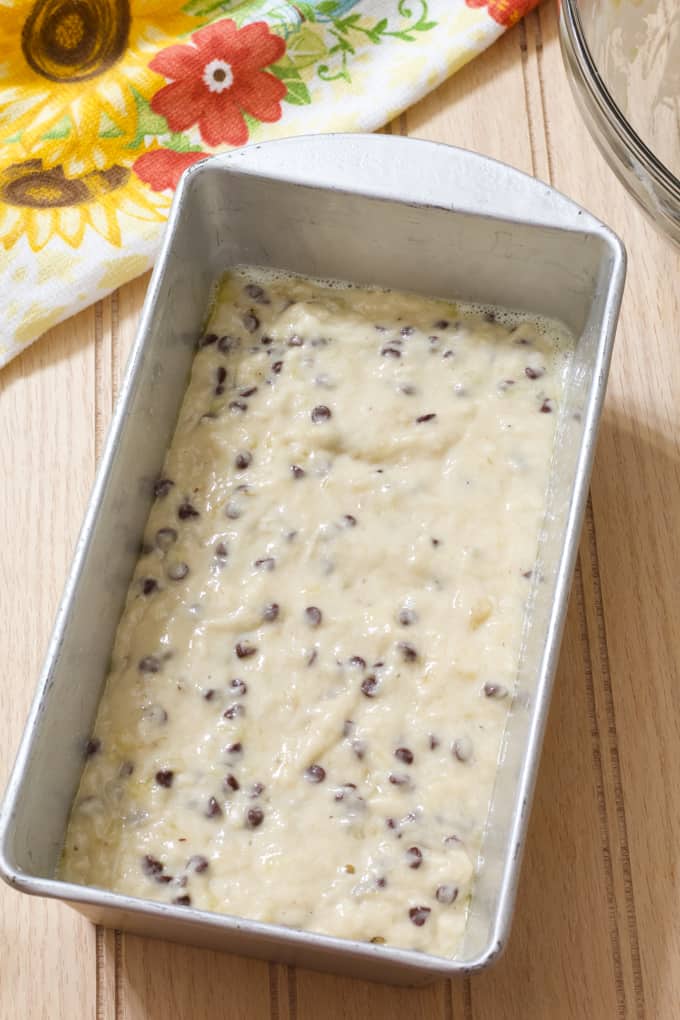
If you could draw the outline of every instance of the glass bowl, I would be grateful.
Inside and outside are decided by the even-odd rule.
[[[577,103],[589,129],[607,162],[660,229],[680,245],[680,0],[560,0],[560,33],[563,55]]]

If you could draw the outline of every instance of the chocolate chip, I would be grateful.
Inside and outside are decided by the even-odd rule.
[[[156,858],[150,855],[145,855],[142,859],[142,870],[146,875],[154,877],[161,874],[164,870],[164,866],[162,862]]]
[[[217,334],[213,333],[208,333],[198,339],[197,346],[200,349],[211,345],[215,343],[218,339]]]
[[[260,807],[253,807],[248,810],[246,816],[246,823],[248,828],[256,828],[260,826],[264,819],[264,813]]]
[[[366,661],[362,656],[354,655],[349,660],[349,665],[363,669],[367,668],[366,667]]]
[[[361,690],[366,697],[371,698],[376,696],[378,689],[379,683],[375,675],[371,674],[362,681]]]
[[[256,315],[251,310],[251,312],[245,314],[242,319],[245,329],[250,333],[256,332],[260,325],[260,321]]]
[[[440,546],[442,541],[436,538],[431,538],[431,542],[432,546],[436,548]]]
[[[398,760],[406,764],[411,765],[415,759],[412,751],[405,747],[400,747],[395,750],[394,755]]]
[[[288,339],[287,344],[290,347],[300,347],[304,345],[304,341],[300,336],[294,335]]]
[[[161,661],[155,656],[149,655],[144,657],[139,661],[138,666],[139,671],[143,673],[158,673],[161,668]]]
[[[238,453],[235,459],[235,467],[239,470],[244,470],[250,466],[253,458],[251,453],[247,451]]]
[[[257,782],[252,784],[249,790],[248,795],[250,799],[256,799],[263,793],[265,789],[265,785],[261,782]]]
[[[238,658],[247,658],[255,655],[257,651],[256,647],[247,642],[238,642],[235,647],[235,651]]]
[[[422,865],[423,859],[422,851],[416,846],[408,848],[405,855],[408,867],[412,869],[417,869]]]
[[[279,360],[272,364],[271,369],[274,374],[280,374],[283,366],[283,361]]]
[[[230,688],[239,696],[244,696],[247,692],[248,689],[245,681],[239,678],[233,678],[230,683]]]
[[[458,895],[458,888],[452,885],[445,884],[438,887],[435,894],[437,901],[443,904],[449,905],[454,903]]]
[[[271,346],[274,342],[272,337],[267,335],[261,337],[261,343],[265,346]]]
[[[408,642],[399,642],[397,646],[405,662],[415,662],[418,658],[418,653],[415,647]]]
[[[170,579],[177,581],[184,579],[189,574],[189,566],[184,562],[175,562],[177,563],[170,564],[167,569],[167,573]]]
[[[543,402],[540,408],[540,413],[552,413],[553,408],[552,403],[547,397]]]
[[[331,342],[328,338],[322,337],[312,338],[311,343],[312,347],[323,347],[327,346]]]
[[[308,624],[313,627],[318,627],[322,621],[322,613],[320,609],[314,606],[310,606],[305,609],[305,617]]]
[[[486,683],[483,688],[485,696],[492,699],[501,700],[507,696],[508,692],[507,688],[503,685],[492,683]]]
[[[244,402],[235,400],[230,402],[228,406],[229,410],[244,413],[248,410],[248,405]]]
[[[263,288],[256,284],[246,284],[244,291],[252,300],[264,303],[268,303],[268,299],[266,298],[266,294]],[[264,298],[267,299],[263,302],[262,299]]]
[[[442,354],[443,359],[448,359],[454,357],[454,352],[452,349],[448,349]]]
[[[323,782],[326,777],[326,771],[321,765],[313,764],[306,768],[304,775],[307,781],[311,783],[316,784]]]
[[[243,747],[241,742],[236,742],[226,746],[225,751],[227,754],[234,755],[240,755],[243,751]]]
[[[399,623],[404,626],[409,626],[417,622],[418,617],[415,611],[408,607],[404,607],[399,611],[398,618]]]
[[[414,328],[411,326],[405,326],[400,329],[400,334],[405,337],[410,336],[414,333]]]
[[[158,530],[156,533],[155,539],[157,547],[163,551],[167,551],[177,539],[178,535],[176,529],[169,527],[165,527]]]
[[[86,757],[94,756],[101,748],[101,740],[97,737],[91,737],[87,742],[85,746],[85,753]]]
[[[215,554],[217,558],[222,559],[226,559],[228,555],[228,550],[226,544],[223,542],[219,542],[215,547]]]
[[[262,615],[262,619],[267,622],[273,622],[278,618],[280,610],[279,604],[275,603],[270,603],[263,608]]]
[[[432,750],[436,749],[440,744],[440,739],[433,734],[430,734],[428,742],[429,744],[429,748]]]
[[[205,691],[203,695],[203,698],[208,701],[212,701],[216,693],[215,689],[212,688]]]
[[[156,782],[162,787],[169,788],[172,786],[174,778],[174,771],[170,770],[159,770],[155,775]]]
[[[426,922],[431,911],[429,907],[425,906],[417,906],[409,909],[409,917],[413,924],[421,928]]]
[[[273,557],[265,557],[254,561],[254,567],[260,569],[265,570],[270,572],[275,569],[276,562]]]
[[[415,386],[406,382],[399,387],[401,393],[405,395],[414,395],[417,391]]]
[[[170,884],[173,880],[173,875],[160,875],[156,877],[156,881],[160,884]]]
[[[154,485],[154,494],[156,498],[163,498],[167,496],[170,490],[174,486],[174,482],[170,479],[166,478],[159,478]]]
[[[227,377],[227,372],[225,366],[218,366],[216,373],[216,379],[218,384],[223,384]]]
[[[391,346],[387,346],[381,349],[381,355],[385,357],[400,358],[402,353],[398,348]]]
[[[539,378],[545,374],[545,370],[542,368],[535,369],[528,365],[525,369],[525,375],[531,380],[535,380]]]
[[[173,899],[172,902],[174,905],[189,906],[191,905],[191,896],[188,894],[183,894]]]
[[[291,465],[290,469],[292,474],[295,479],[300,479],[304,477],[306,473],[304,469],[297,465]]]
[[[185,520],[199,517],[200,513],[189,501],[185,501],[178,507],[177,514],[181,520]]]
[[[223,717],[230,720],[245,715],[246,710],[244,705],[239,704],[232,704],[227,708],[223,714]]]
[[[523,571],[521,575],[522,577],[526,579],[530,579],[532,576],[533,572],[530,568],[529,570]]]
[[[311,419],[314,424],[325,422],[330,419],[332,415],[331,410],[325,405],[318,405],[311,411]]]
[[[388,777],[390,784],[397,786],[410,786],[411,782],[410,777],[404,773],[390,773]]]
[[[346,514],[342,517],[344,524],[348,527],[354,527],[357,525],[357,521],[356,517],[350,514]]]
[[[419,416],[415,419],[416,423],[425,423],[431,421],[436,418],[436,413],[428,413]]]
[[[435,322],[433,328],[440,330],[446,330],[449,326],[449,321],[442,319]]]
[[[222,809],[216,798],[212,795],[208,801],[206,811],[206,817],[211,818],[217,817],[223,815]]]
[[[223,785],[226,790],[237,791],[240,789],[240,785],[236,777],[231,773],[224,778]]]
[[[465,735],[454,740],[452,747],[452,754],[459,762],[464,763],[470,760],[473,752],[473,747],[471,739]]]
[[[205,856],[198,854],[191,856],[188,860],[186,865],[187,869],[198,874],[204,873],[209,867],[209,861]]]
[[[314,664],[318,656],[318,652],[315,648],[309,657],[307,661],[307,666],[310,667]]]
[[[217,346],[221,353],[228,353],[240,346],[240,340],[235,337],[227,335],[222,335],[218,341]]]
[[[352,741],[352,750],[354,754],[359,760],[363,760],[366,754],[367,746],[365,741],[357,740]],[[373,696],[372,694],[367,696]]]
[[[350,796],[357,788],[356,784],[350,783],[346,783],[334,792],[334,800],[339,802]]]
[[[158,589],[158,584],[156,579],[149,577],[142,579],[142,593],[145,595],[150,595]]]

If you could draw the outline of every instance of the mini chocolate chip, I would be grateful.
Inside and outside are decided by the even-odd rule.
[[[484,693],[486,697],[499,700],[503,699],[507,696],[508,692],[507,688],[503,685],[492,683],[485,683],[483,689]]]
[[[391,346],[387,346],[381,349],[381,356],[387,357],[400,358],[402,352],[398,348]]]
[[[239,396],[246,398],[252,396],[257,392],[257,386],[253,386],[248,388],[244,389],[239,392]]]
[[[223,714],[223,717],[230,720],[245,715],[246,710],[244,705],[239,704],[232,704],[227,708]]]
[[[397,786],[407,786],[411,784],[410,778],[407,774],[401,773],[390,773],[388,777],[390,784]]]
[[[436,413],[428,413],[419,416],[415,419],[416,423],[425,423],[431,421],[436,418]]]
[[[265,570],[270,572],[275,569],[276,562],[273,557],[265,557],[254,561],[254,565],[256,568]]]
[[[417,622],[418,617],[415,611],[408,607],[404,607],[399,611],[398,618],[399,623],[404,626],[409,626]]]
[[[334,792],[334,801],[341,801],[345,799],[345,797],[350,795],[357,788],[356,784],[350,783],[346,783]],[[315,782],[318,780],[312,780]]]
[[[209,346],[215,343],[218,339],[217,334],[213,333],[209,333],[199,338],[197,345],[199,349]]]
[[[206,811],[205,813],[208,818],[214,818],[222,815],[222,808],[215,797],[211,796],[208,801]]]
[[[155,775],[156,782],[162,787],[169,788],[172,786],[174,778],[174,771],[170,770],[159,770]]]
[[[311,783],[316,784],[323,782],[326,777],[326,771],[321,765],[313,764],[306,768],[304,775],[306,780]]]
[[[177,511],[178,517],[182,520],[199,517],[201,513],[188,501],[184,501],[179,507]]]
[[[88,757],[92,756],[98,752],[101,748],[101,740],[97,737],[91,737],[87,742],[85,746],[85,755]]]
[[[318,656],[318,652],[317,649],[314,649],[309,657],[307,661],[307,666],[310,667],[314,664]]]
[[[531,380],[535,380],[539,378],[545,374],[545,370],[542,368],[535,369],[528,365],[525,369],[525,375]]]
[[[332,415],[331,410],[325,405],[318,405],[311,411],[311,419],[314,424],[324,422],[330,419]]]
[[[359,740],[354,740],[352,743],[352,750],[357,759],[362,760],[364,759],[367,748],[366,742]],[[372,694],[367,696],[373,696]]]
[[[250,799],[257,799],[264,791],[266,787],[262,782],[256,782],[252,784],[249,790],[248,795]]]
[[[245,329],[250,333],[254,333],[260,327],[260,321],[256,315],[251,310],[251,312],[245,314],[242,319]]]
[[[426,922],[431,911],[429,907],[425,906],[417,906],[409,909],[409,917],[413,924],[421,928]]]
[[[165,478],[159,478],[154,485],[154,494],[156,498],[164,498],[175,484],[171,479]]]
[[[238,642],[235,647],[235,651],[238,658],[247,658],[256,654],[257,648],[247,642]]]
[[[238,338],[227,335],[222,335],[217,342],[217,346],[221,353],[227,353],[240,346],[240,341]]]
[[[361,688],[362,693],[367,697],[371,698],[376,696],[379,684],[379,683],[375,675],[371,674],[362,681]]]
[[[229,410],[234,411],[238,411],[244,413],[248,410],[248,405],[244,402],[235,400],[230,402],[228,406]]]
[[[376,879],[376,886],[379,888],[385,888],[387,885],[387,881],[385,877],[382,876]]]
[[[545,398],[540,408],[540,413],[551,413],[553,409],[552,403],[549,398]]]
[[[405,747],[400,747],[395,750],[394,755],[397,759],[406,764],[411,765],[415,759],[412,751]]]
[[[248,810],[246,816],[246,823],[248,828],[256,828],[261,825],[264,819],[264,813],[262,809],[258,807],[253,807]]]
[[[150,855],[145,855],[142,859],[142,869],[146,875],[154,877],[161,874],[164,870],[164,866],[162,862],[156,858]]]
[[[134,770],[134,763],[128,761],[121,764],[119,771],[119,776],[122,778],[126,778],[133,774]]]
[[[406,857],[408,867],[412,869],[418,869],[421,865],[423,861],[423,855],[421,850],[417,846],[413,846],[408,848],[405,855]]]
[[[216,379],[218,384],[224,383],[227,377],[227,372],[225,366],[218,366],[216,373]]]
[[[461,839],[455,834],[451,834],[444,837],[443,841],[446,847],[450,847],[462,844],[461,843]]]
[[[219,542],[215,547],[215,555],[220,559],[226,559],[228,555],[228,550],[226,544],[223,542]]]
[[[156,545],[163,551],[167,551],[177,539],[178,535],[176,529],[169,527],[165,527],[158,530],[155,537]]]
[[[414,327],[406,325],[408,326],[403,326],[400,330],[400,334],[405,337],[410,336],[414,333]]]
[[[240,789],[240,785],[236,777],[230,772],[224,779],[223,784],[225,790],[237,791]]]
[[[455,352],[451,349],[447,349],[443,354],[442,356],[444,359],[448,359],[453,357]]]
[[[366,667],[366,661],[362,656],[354,655],[349,660],[349,665],[363,669],[367,668]]]
[[[400,391],[405,395],[415,395],[416,391],[416,387],[413,385],[408,383],[404,383],[399,387]]]
[[[452,754],[459,762],[464,763],[470,760],[473,752],[473,747],[471,739],[466,736],[462,736],[455,739],[452,746]]]
[[[191,896],[188,894],[183,894],[173,899],[172,902],[174,905],[189,906],[191,905]]]
[[[271,346],[274,342],[272,337],[267,335],[261,337],[261,343],[265,346]]]
[[[357,518],[350,514],[344,514],[343,517],[343,521],[347,527],[355,527],[357,524]]]
[[[438,902],[448,905],[453,904],[457,898],[459,889],[455,886],[447,884],[438,886],[435,896]]]
[[[223,395],[225,387],[221,384],[216,386],[214,390],[214,395],[219,396]]]
[[[170,884],[173,880],[173,875],[156,875],[156,881],[160,884]]]
[[[291,465],[290,469],[292,474],[295,479],[300,479],[304,477],[306,473],[304,469],[297,465]]]
[[[431,542],[432,546],[436,548],[440,546],[441,544],[441,540],[436,538],[431,538]]]
[[[142,591],[144,595],[149,595],[158,589],[158,584],[156,579],[149,577],[142,579]]]
[[[433,328],[440,330],[446,330],[449,326],[449,321],[444,319],[435,322]]]
[[[252,300],[259,301],[266,296],[264,289],[259,285],[250,283],[244,287],[244,291]]]
[[[238,453],[235,459],[235,467],[239,470],[244,470],[249,467],[252,462],[252,454],[247,451]]]
[[[215,689],[212,688],[205,691],[203,695],[203,698],[208,701],[212,701],[216,693]]]
[[[283,363],[280,359],[272,364],[271,369],[274,374],[280,374],[283,366]]]
[[[189,566],[184,562],[175,562],[177,563],[170,564],[167,569],[167,573],[170,579],[177,581],[184,579],[189,574]]]
[[[209,861],[205,856],[198,854],[191,856],[188,860],[186,865],[187,869],[199,874],[205,872],[209,867]]]
[[[275,603],[270,603],[263,608],[262,615],[262,619],[267,622],[273,622],[278,618],[280,610],[279,604]]]
[[[440,744],[440,739],[433,734],[430,734],[428,742],[429,744],[429,748],[432,750],[436,749]]]
[[[526,579],[530,579],[532,576],[533,572],[531,569],[522,572],[521,576]]]
[[[304,345],[304,341],[300,336],[294,335],[288,339],[287,344],[290,347],[300,347]]]
[[[149,655],[144,657],[139,661],[138,666],[139,671],[145,673],[156,673],[160,671],[161,667],[160,660],[155,656]]]
[[[408,642],[399,642],[397,647],[401,653],[402,657],[405,662],[415,662],[418,658],[418,653],[415,647]]]
[[[322,613],[320,609],[314,606],[310,606],[305,608],[305,617],[308,624],[313,627],[318,627],[322,621]]]
[[[238,755],[242,753],[243,747],[241,742],[236,742],[226,746],[225,751],[229,754]]]
[[[233,678],[230,683],[230,687],[234,692],[240,696],[244,696],[247,692],[248,688],[246,683],[243,679],[237,678]]]

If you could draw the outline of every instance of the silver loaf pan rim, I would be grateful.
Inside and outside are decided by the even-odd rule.
[[[25,893],[62,899],[97,923],[167,939],[376,980],[411,985],[483,969],[497,958],[507,943],[531,803],[585,504],[626,269],[625,249],[616,235],[589,213],[547,185],[492,159],[447,145],[388,136],[336,134],[275,140],[210,158],[185,171],[177,190],[39,683],[0,814],[0,874],[12,886]],[[559,545],[550,574],[550,599],[536,637],[530,696],[519,699],[525,712],[510,790],[499,801],[498,846],[484,846],[479,885],[485,902],[459,957],[448,959],[148,901],[56,880],[54,871],[82,764],[82,746],[94,721],[112,641],[151,500],[152,481],[162,464],[217,271],[239,262],[272,265],[282,269],[524,309],[560,318],[570,326],[584,350],[573,387],[575,404],[564,495],[556,514]],[[513,755],[504,747],[502,770]],[[75,672],[91,683],[71,682]],[[111,546],[124,552],[111,558]]]

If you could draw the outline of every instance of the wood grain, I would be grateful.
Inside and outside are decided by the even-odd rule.
[[[559,55],[555,7],[543,5],[488,52],[389,127],[395,133],[451,142],[491,155],[550,182],[582,203],[618,231],[629,248],[629,277],[532,820],[513,933],[506,955],[494,969],[471,979],[414,990],[388,988],[94,929],[67,909],[0,890],[0,1017],[117,1020],[212,1018],[291,1020],[406,1016],[415,1020],[676,1020],[680,998],[680,879],[676,846],[680,843],[680,748],[679,668],[680,528],[680,255],[643,217],[599,156],[576,111]],[[148,281],[143,277],[50,333],[0,374],[0,464],[5,485],[0,505],[0,570],[5,592],[0,638],[5,666],[0,705],[8,736],[0,747],[0,784],[17,745]]]

